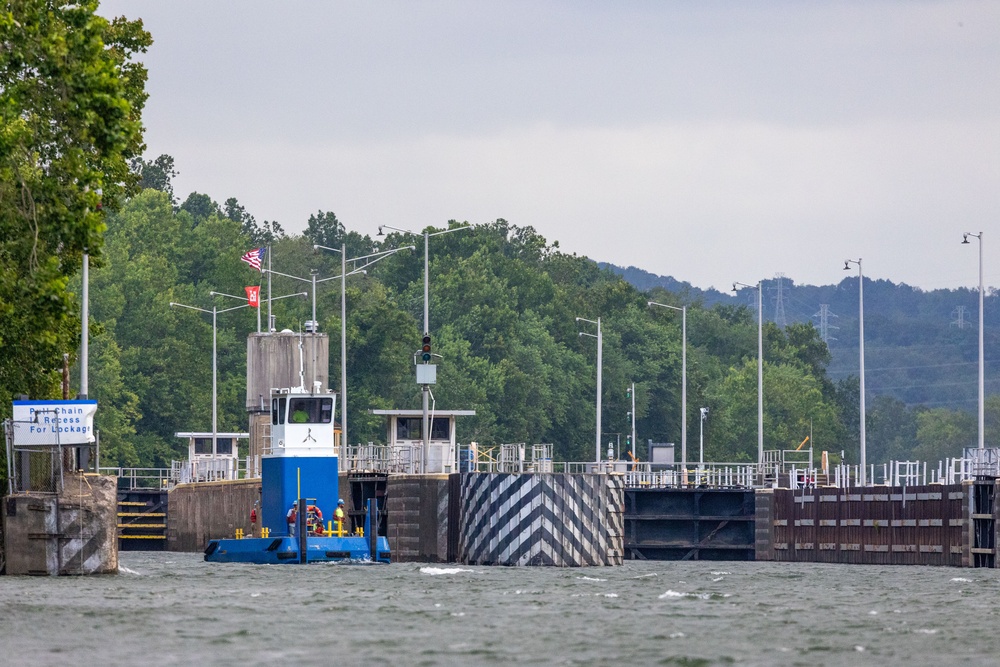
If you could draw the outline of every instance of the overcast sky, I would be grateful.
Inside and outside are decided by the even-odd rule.
[[[259,220],[277,220],[290,232],[301,233],[311,212],[332,210],[349,229],[374,235],[379,223],[417,230],[453,219],[482,223],[499,218],[533,228],[564,251],[722,289],[783,274],[799,283],[831,284],[844,278],[843,259],[863,257],[865,275],[928,288],[978,285],[978,247],[961,245],[962,233],[985,231],[985,283],[1000,287],[1000,27],[1000,1],[712,2],[623,1],[407,2],[103,1],[101,14],[143,19],[155,42],[146,56],[149,99],[144,116],[149,159],[166,152],[176,159],[175,191],[181,199],[194,189],[222,202],[233,195]]]

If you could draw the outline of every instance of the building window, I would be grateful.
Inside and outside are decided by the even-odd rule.
[[[434,440],[450,440],[450,418],[443,418],[437,417],[432,420],[430,437]]]
[[[399,417],[397,420],[397,431],[396,438],[399,440],[422,440],[422,417]],[[450,418],[444,417],[436,417],[432,419],[430,439],[438,441],[446,440],[450,440]]]
[[[196,455],[213,455],[212,437],[200,437],[194,439],[194,451]],[[228,456],[232,455],[233,445],[233,438],[228,438],[218,437],[216,443],[216,451],[218,455],[224,455]]]

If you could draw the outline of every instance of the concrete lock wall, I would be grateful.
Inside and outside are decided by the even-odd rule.
[[[260,534],[260,513],[261,483],[259,479],[238,480],[178,485],[169,491],[167,518],[167,551],[196,552],[204,550],[209,540],[234,536],[237,528],[243,529],[245,535]],[[250,513],[256,506],[258,522],[255,527],[250,521]],[[271,532],[280,531],[283,535],[285,527],[271,527]]]
[[[63,480],[63,490],[57,494],[23,493],[6,496],[2,504],[6,561],[6,573],[12,575],[80,575],[118,573],[117,508],[117,481],[115,477],[76,473],[66,473]]]
[[[624,503],[624,485],[621,476],[601,474],[513,474],[472,473],[461,475],[458,550],[459,561],[469,564],[494,565],[549,565],[558,566],[619,565],[623,563]]]

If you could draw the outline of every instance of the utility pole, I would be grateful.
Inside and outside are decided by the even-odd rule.
[[[628,390],[628,394],[631,400],[631,408],[629,414],[631,418],[631,433],[628,444],[629,444],[629,450],[633,457],[637,458],[636,422],[635,403],[635,385],[633,381]]]

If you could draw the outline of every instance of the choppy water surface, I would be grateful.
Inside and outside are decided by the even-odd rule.
[[[0,663],[34,665],[337,665],[475,665],[479,664],[634,665],[924,665],[1000,663],[1000,572],[944,568],[688,562],[631,562],[623,567],[578,569],[498,568],[409,564],[374,566],[316,565],[247,566],[203,563],[200,554],[122,554],[119,576],[79,578],[0,577]]]

